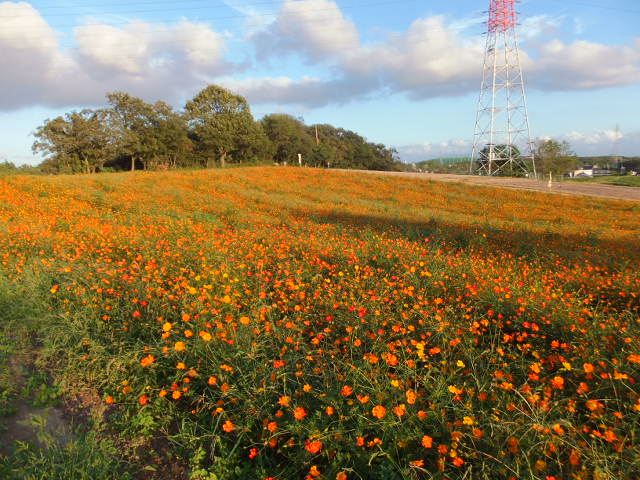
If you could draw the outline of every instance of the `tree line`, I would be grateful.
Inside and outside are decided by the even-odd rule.
[[[209,85],[201,91],[179,111],[161,100],[152,104],[124,92],[107,93],[108,108],[86,109],[45,121],[34,133],[33,152],[45,156],[39,168],[45,173],[90,173],[106,171],[225,167],[230,164],[260,164],[273,163],[338,168],[352,168],[376,170],[402,170],[395,149],[371,142],[351,131],[329,125],[305,125],[303,121],[286,114],[270,114],[256,122],[245,98],[216,85]]]

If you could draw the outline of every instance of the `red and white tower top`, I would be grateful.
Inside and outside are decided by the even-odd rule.
[[[516,21],[515,0],[491,0],[489,12],[488,28],[489,32],[503,32],[516,25]]]

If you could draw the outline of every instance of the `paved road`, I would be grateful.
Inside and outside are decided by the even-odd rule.
[[[484,185],[514,189],[521,189],[560,194],[573,194],[633,201],[640,201],[640,187],[630,187],[567,181],[555,182],[549,187],[548,182],[544,181],[521,178],[499,177],[486,177],[466,175],[404,172],[390,172],[355,170],[343,170],[346,171],[406,177],[427,180],[464,183],[478,185]]]

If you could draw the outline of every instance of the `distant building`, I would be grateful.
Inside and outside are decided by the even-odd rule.
[[[575,170],[568,175],[571,177],[591,177],[611,175],[618,173],[614,170],[606,169],[602,169],[597,166],[599,165],[584,165],[579,169]]]
[[[575,170],[569,174],[572,177],[593,177],[594,175],[594,171],[597,167],[598,166],[590,165],[584,165],[579,169]]]

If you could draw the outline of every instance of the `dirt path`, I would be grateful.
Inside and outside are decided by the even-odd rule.
[[[549,187],[548,182],[530,179],[503,177],[487,177],[464,175],[404,172],[373,171],[357,170],[341,170],[351,172],[375,174],[396,176],[419,179],[482,185],[505,188],[530,190],[550,193],[563,194],[583,195],[631,201],[640,201],[640,188],[566,181],[560,182],[555,182]]]

